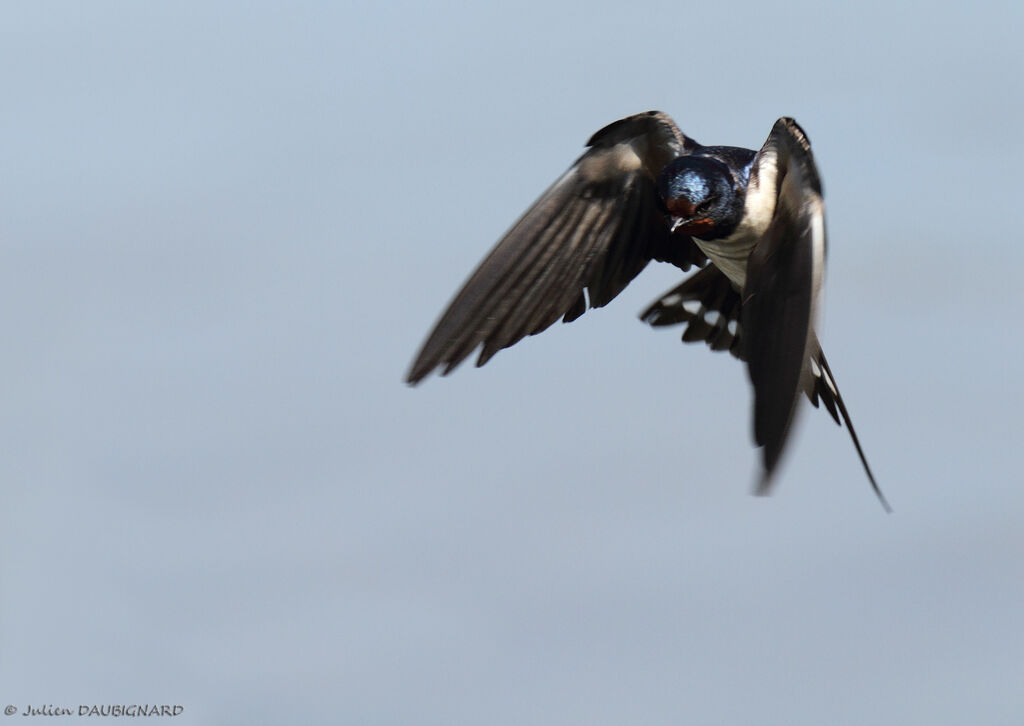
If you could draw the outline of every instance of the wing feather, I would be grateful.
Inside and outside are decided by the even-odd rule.
[[[783,118],[776,122],[768,139],[755,159],[752,175],[757,174],[759,186],[776,192],[774,212],[764,236],[752,252],[748,263],[742,303],[743,353],[754,388],[754,436],[756,444],[763,447],[764,471],[758,489],[765,493],[781,456],[793,421],[800,392],[806,388],[807,362],[816,344],[814,324],[818,311],[825,250],[824,211],[820,182],[806,136],[792,119]]]
[[[684,269],[707,260],[688,236],[671,236],[654,187],[657,175],[670,160],[698,146],[682,134],[667,115],[653,111],[619,120],[593,135],[587,145],[591,148],[533,204],[471,275],[428,336],[406,378],[414,384],[440,366],[445,375],[479,347],[478,366],[487,362],[496,352],[549,327],[560,318],[568,322],[580,316],[589,307],[605,306],[653,259],[669,261]]]
[[[676,287],[666,293],[641,314],[641,319],[653,326],[658,327],[686,323],[682,336],[684,342],[704,341],[714,350],[727,350],[737,357],[741,357],[741,298],[729,278],[716,267],[709,265],[689,277]]]

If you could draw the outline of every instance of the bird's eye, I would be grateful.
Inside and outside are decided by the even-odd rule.
[[[708,211],[713,205],[717,199],[717,195],[712,194],[696,205],[695,212],[702,215],[707,213]]]

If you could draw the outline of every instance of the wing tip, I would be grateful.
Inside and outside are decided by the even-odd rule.
[[[409,387],[414,387],[427,377],[433,371],[434,367],[426,368],[421,365],[413,365],[404,377],[404,381]]]
[[[770,494],[778,467],[785,447],[785,443],[788,436],[788,426],[787,430],[779,442],[770,446],[764,446],[762,451],[763,455],[763,467],[761,475],[755,488],[755,494],[759,496],[766,496]]]
[[[421,355],[416,359],[404,378],[404,382],[413,388],[440,368],[439,376],[444,377],[448,375],[465,359],[465,355],[452,359]]]

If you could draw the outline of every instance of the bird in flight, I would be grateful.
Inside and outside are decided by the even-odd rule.
[[[562,320],[570,323],[589,309],[608,304],[652,260],[673,264],[684,271],[700,269],[655,301],[640,317],[653,326],[684,324],[683,342],[705,341],[714,350],[726,350],[746,363],[754,391],[753,430],[755,444],[763,449],[763,468],[756,491],[766,494],[786,443],[802,392],[816,408],[820,402],[838,424],[845,423],[871,485],[885,508],[890,509],[872,473],[815,332],[821,301],[826,244],[822,188],[807,136],[793,118],[779,118],[759,151],[730,146],[704,146],[683,134],[667,114],[651,111],[618,120],[591,136],[585,153],[530,207],[473,272],[434,327],[409,370],[406,381],[415,385],[439,366],[444,376],[481,346],[476,365],[481,366],[497,352]]]

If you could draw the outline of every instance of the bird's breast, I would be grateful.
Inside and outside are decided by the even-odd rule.
[[[722,239],[707,241],[694,238],[694,241],[715,266],[723,272],[741,292],[745,284],[747,261],[753,249],[756,245],[760,236],[744,233],[741,226],[730,236]]]
[[[701,240],[694,237],[694,242],[723,273],[742,291],[745,284],[747,264],[750,254],[766,233],[775,211],[776,189],[773,176],[769,176],[770,183],[765,184],[757,175],[752,175],[747,187],[744,203],[743,215],[735,230],[728,237],[714,240]]]

